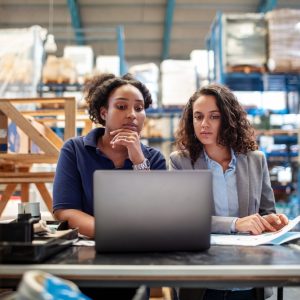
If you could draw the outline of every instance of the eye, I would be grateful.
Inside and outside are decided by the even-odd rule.
[[[203,119],[203,115],[197,114],[195,116],[194,114],[194,119],[197,120],[202,120]]]
[[[221,119],[220,118],[221,116],[220,115],[216,115],[214,114],[210,116],[210,119],[215,120]]]
[[[144,106],[142,105],[137,105],[136,107],[135,105],[135,110],[138,112],[140,112],[144,110]]]
[[[126,109],[126,105],[124,104],[118,104],[116,105],[117,109],[121,110],[125,110]]]

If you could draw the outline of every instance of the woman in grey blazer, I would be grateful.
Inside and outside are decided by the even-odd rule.
[[[218,84],[212,84],[197,91],[189,100],[184,110],[176,135],[176,142],[178,150],[170,155],[170,169],[212,169],[213,179],[214,211],[212,221],[212,233],[249,232],[253,234],[260,234],[266,231],[275,231],[280,229],[288,223],[287,217],[282,214],[276,214],[274,195],[271,186],[267,164],[264,154],[257,150],[257,146],[254,131],[247,118],[246,113],[239,103],[234,94],[226,87]],[[223,299],[226,293],[226,299],[257,299],[254,289],[233,291],[209,290],[205,294],[203,299]]]

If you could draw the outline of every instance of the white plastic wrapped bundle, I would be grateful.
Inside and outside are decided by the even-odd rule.
[[[19,29],[0,29],[0,97],[29,97],[36,96],[36,87],[40,79],[42,66],[43,50],[43,40],[46,34],[46,30],[38,26],[32,26],[34,27]]]
[[[265,14],[268,21],[268,36],[269,40],[268,51],[268,67],[271,72],[299,72],[300,70],[300,10],[288,9],[278,9]]]
[[[191,96],[196,90],[197,86],[196,82],[197,76],[195,67],[191,60],[166,60],[161,63],[162,89],[162,104],[165,106],[182,106],[186,104],[188,100]]]
[[[131,67],[130,67],[129,71],[134,77],[142,82],[146,85],[150,92],[152,97],[153,102],[152,107],[155,107],[154,108],[158,106],[158,98],[159,86],[158,82],[159,78],[159,70],[158,66],[154,63],[147,63],[149,64],[145,64],[135,65]]]
[[[266,22],[263,14],[255,13],[248,13],[246,14],[225,14],[222,19],[224,31],[223,34],[223,62],[228,71],[232,71],[232,67],[244,65],[257,68],[263,68],[267,61],[266,49],[267,45],[267,41],[266,37],[267,33]]]

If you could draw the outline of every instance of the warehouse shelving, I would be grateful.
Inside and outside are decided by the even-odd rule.
[[[245,72],[228,72],[224,60],[224,53],[226,53],[224,38],[225,35],[224,30],[223,14],[218,12],[210,28],[210,31],[206,41],[207,50],[214,52],[214,62],[213,71],[208,74],[209,81],[224,84],[234,91],[256,91],[260,92],[271,91],[280,91],[285,92],[286,98],[286,109],[275,113],[288,114],[290,110],[288,98],[289,93],[295,93],[299,103],[300,95],[300,75],[297,73],[267,73],[265,68],[262,68],[260,72],[254,71],[255,69],[245,67]],[[266,156],[270,167],[274,166],[274,163],[282,164],[286,166],[289,165],[294,168],[292,184],[297,184],[297,193],[298,203],[300,200],[300,167],[299,146],[297,151],[291,151],[291,146],[299,143],[299,130],[295,129],[294,134],[290,135],[274,134],[274,144],[286,144],[286,151],[276,151],[266,152]],[[272,113],[272,111],[267,111],[258,107],[259,108],[250,108],[246,109],[248,113],[254,116],[263,116]],[[278,190],[282,189],[286,189],[289,184],[283,186],[273,185],[273,188]],[[268,135],[272,134],[270,130],[269,134],[266,129]],[[295,110],[299,110],[299,106]]]

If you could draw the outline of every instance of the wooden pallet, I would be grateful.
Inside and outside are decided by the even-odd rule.
[[[264,73],[266,72],[266,68],[265,66],[261,66],[245,65],[237,65],[233,66],[227,66],[227,72],[230,73],[236,73],[234,72],[241,73],[247,73],[245,74],[252,73]]]

